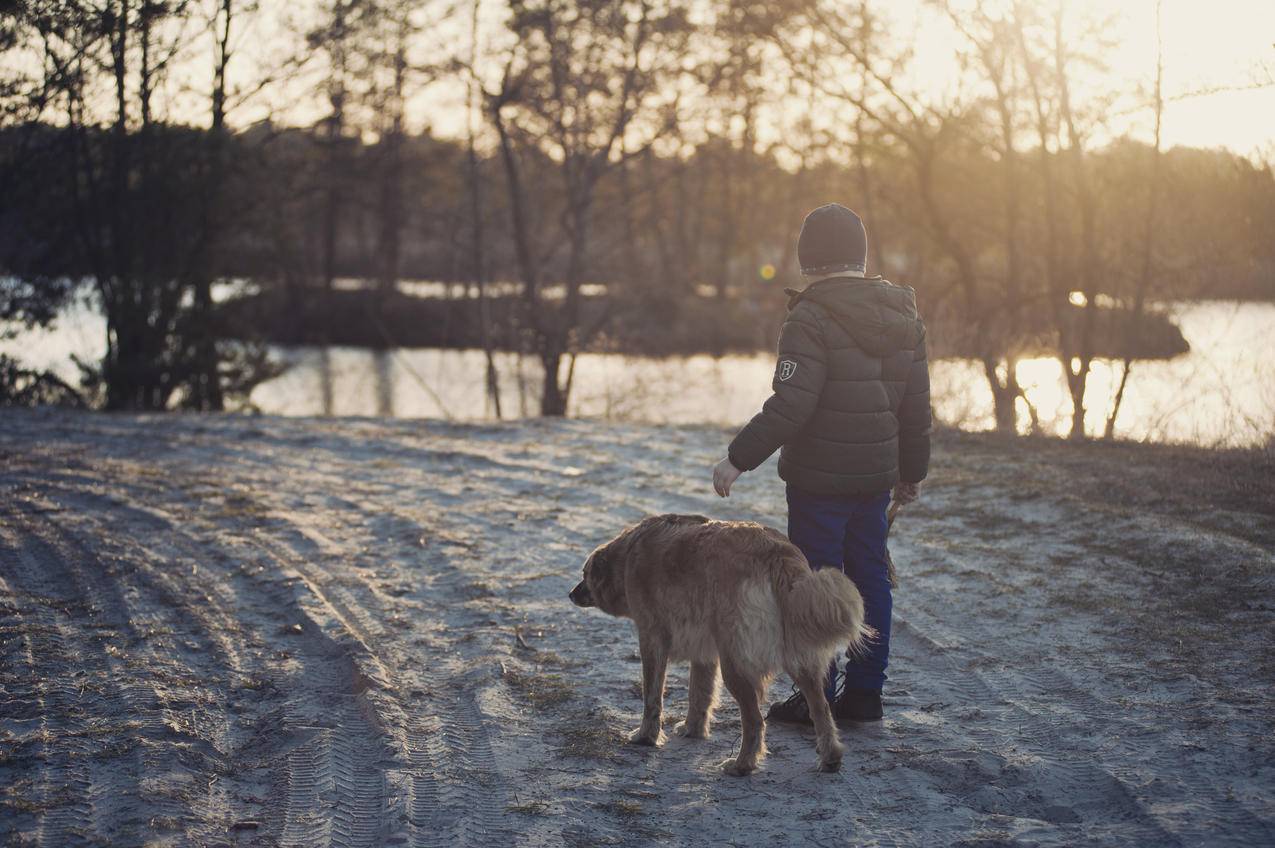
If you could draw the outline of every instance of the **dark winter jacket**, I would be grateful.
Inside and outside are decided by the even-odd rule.
[[[772,397],[733,440],[728,451],[731,463],[744,472],[755,468],[780,447],[779,477],[798,489],[817,494],[884,493],[900,480],[919,483],[928,473],[931,419],[925,328],[917,313],[914,290],[877,278],[839,277],[817,282],[801,292],[790,292],[789,313],[781,331]]]

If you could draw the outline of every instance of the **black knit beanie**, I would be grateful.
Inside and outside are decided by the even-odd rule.
[[[808,276],[817,276],[847,271],[866,272],[867,238],[862,220],[856,213],[840,204],[833,203],[819,207],[807,215],[803,223],[798,242],[798,257],[802,273]]]

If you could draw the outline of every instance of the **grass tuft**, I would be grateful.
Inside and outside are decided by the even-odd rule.
[[[559,724],[556,735],[560,741],[556,751],[561,755],[570,758],[618,763],[622,758],[621,753],[626,743],[626,735],[615,716],[605,711],[595,710],[581,716],[574,717]]]
[[[538,709],[560,705],[573,699],[576,694],[574,687],[565,680],[561,675],[545,673],[538,668],[533,671],[526,671],[515,666],[509,665],[504,667],[503,676],[510,688],[532,707]]]

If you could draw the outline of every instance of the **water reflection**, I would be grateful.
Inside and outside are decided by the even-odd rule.
[[[1117,436],[1162,441],[1239,445],[1263,443],[1275,429],[1275,305],[1212,302],[1177,305],[1173,311],[1193,351],[1169,361],[1134,362],[1116,426]],[[258,388],[252,398],[264,411],[281,414],[324,414],[313,393],[313,370],[327,353],[330,359],[334,415],[396,414],[405,417],[491,418],[491,405],[485,382],[486,359],[480,351],[396,350],[389,357],[347,347],[326,350],[294,349],[282,353],[294,367],[283,376]],[[570,414],[614,420],[741,425],[767,397],[774,358],[767,354],[652,359],[609,354],[579,356]],[[980,365],[969,360],[944,360],[932,364],[934,414],[946,423],[975,431],[994,427],[990,393]],[[1058,360],[1046,357],[1020,361],[1016,372],[1044,432],[1065,436],[1070,427],[1071,404]],[[534,415],[541,373],[534,359],[497,353],[500,392],[515,415]],[[1086,432],[1101,436],[1121,375],[1121,362],[1095,360],[1087,389]],[[1026,433],[1033,422],[1026,404],[1020,399],[1018,425]],[[393,412],[384,412],[385,385],[393,386]]]
[[[318,350],[319,365],[318,369],[320,389],[319,393],[320,401],[320,411],[325,416],[331,416],[335,414],[335,402],[332,373],[332,350],[328,346]]]
[[[1237,445],[1260,444],[1275,436],[1275,304],[1218,302],[1182,303],[1169,308],[1191,346],[1191,353],[1171,360],[1134,363],[1116,426],[1117,436],[1163,441]],[[273,354],[291,370],[254,390],[252,400],[263,412],[286,415],[346,415],[490,419],[493,415],[483,352],[403,349],[377,352],[332,347],[277,349]],[[655,359],[591,353],[578,358],[570,414],[615,420],[741,425],[767,397],[774,359],[770,354]],[[0,345],[34,367],[55,367],[66,379],[78,379],[70,355],[92,360],[102,356],[102,317],[83,307],[59,319],[57,330],[25,333]],[[939,420],[970,430],[993,428],[991,396],[980,366],[964,359],[932,363],[933,404]],[[1050,357],[1020,361],[1017,375],[1045,433],[1066,434],[1070,426],[1070,402],[1059,363]],[[536,415],[541,375],[535,358],[497,353],[498,387],[506,417]],[[1100,437],[1122,372],[1120,362],[1096,361],[1087,388],[1087,433]],[[1032,425],[1027,405],[1020,400],[1018,425],[1024,432]]]
[[[373,356],[375,383],[376,407],[376,414],[381,417],[394,417],[392,361],[389,351],[377,351]]]

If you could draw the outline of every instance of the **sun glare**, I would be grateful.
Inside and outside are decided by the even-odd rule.
[[[1087,83],[1114,103],[1104,118],[1101,135],[1112,138],[1127,134],[1149,141],[1152,134],[1151,101],[1159,45],[1163,50],[1165,106],[1162,131],[1164,146],[1226,147],[1243,155],[1275,153],[1275,131],[1266,117],[1275,113],[1275,1],[1225,0],[1203,4],[1187,0],[1161,0],[1157,40],[1157,0],[1065,0],[1064,14],[1079,39],[1096,21],[1111,47],[1094,56]],[[932,6],[920,0],[899,0],[878,6],[878,14],[889,14],[891,31],[913,44],[912,85],[942,98],[962,86],[952,82],[960,76],[963,54],[968,61],[969,46]],[[1035,0],[1042,9],[1055,9],[1054,0]],[[977,5],[994,13],[994,5],[978,0]],[[1086,35],[1082,48],[1091,48]]]

